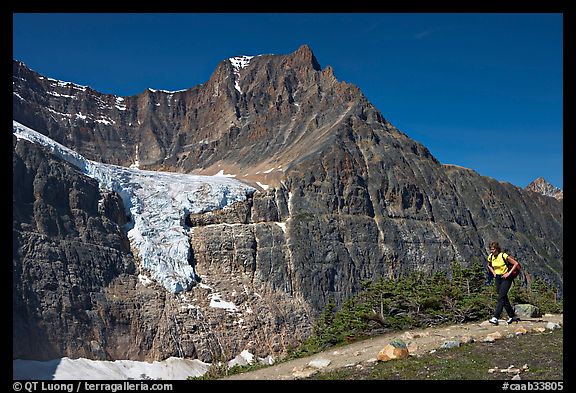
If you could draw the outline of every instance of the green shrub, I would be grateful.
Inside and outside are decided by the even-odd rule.
[[[487,319],[492,315],[497,299],[495,285],[485,285],[486,267],[478,261],[474,261],[470,267],[464,269],[458,262],[453,262],[449,273],[440,272],[430,275],[415,272],[395,279],[382,278],[375,281],[362,281],[360,292],[342,304],[339,310],[332,296],[328,298],[325,307],[316,320],[312,334],[296,348],[290,350],[281,362],[317,353],[327,348],[370,336],[383,330],[401,330]],[[543,312],[558,313],[562,308],[562,302],[557,301],[555,291],[542,279],[533,279],[528,286],[521,286],[517,279],[508,294],[512,304],[529,303],[538,307]],[[225,364],[218,363],[212,365],[204,376],[190,379],[214,379],[225,376],[266,366],[259,364],[244,366],[235,366],[229,369]]]
[[[338,308],[331,297],[315,323],[313,333],[300,347],[289,354],[290,358],[313,354],[333,345],[338,345],[351,340],[363,338],[383,330],[399,330],[487,319],[491,316],[497,300],[497,294],[494,285],[485,285],[486,270],[485,265],[475,260],[469,268],[463,268],[458,262],[453,262],[449,273],[440,272],[430,275],[415,272],[395,279],[382,278],[376,281],[365,281],[361,283],[361,291]],[[544,281],[536,279],[526,288],[519,285],[513,285],[509,295],[512,303],[528,303],[536,305],[544,312],[560,312],[563,303],[556,301],[555,293]]]
[[[541,278],[535,278],[526,285],[518,285],[519,281],[515,281],[510,290],[509,295],[510,302],[513,304],[522,304],[527,303],[538,307],[542,313],[558,313],[562,310],[563,306],[562,300],[557,299],[557,294],[555,288],[554,288]]]

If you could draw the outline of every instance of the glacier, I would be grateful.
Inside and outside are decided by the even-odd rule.
[[[232,204],[244,200],[257,190],[233,178],[225,176],[206,176],[143,170],[102,163],[90,160],[44,135],[13,120],[13,134],[17,137],[42,146],[79,169],[82,173],[97,180],[101,188],[119,193],[125,208],[130,214],[130,221],[125,228],[133,251],[137,256],[143,270],[149,273],[151,278],[173,293],[189,290],[199,279],[191,262],[191,251],[189,241],[189,229],[184,222],[187,215],[226,208]]]

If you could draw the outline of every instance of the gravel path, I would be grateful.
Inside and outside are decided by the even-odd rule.
[[[355,365],[368,364],[376,361],[376,357],[379,351],[396,338],[403,340],[407,344],[411,356],[418,356],[439,348],[446,341],[471,339],[475,341],[482,341],[491,333],[500,332],[503,338],[510,334],[515,334],[519,331],[533,332],[546,327],[549,322],[562,325],[564,317],[560,314],[547,314],[540,318],[535,318],[510,325],[507,325],[503,319],[498,326],[494,326],[485,321],[481,323],[476,322],[447,326],[388,333],[362,341],[335,348],[307,357],[293,360],[257,370],[222,378],[226,380],[292,380],[304,378],[318,372],[331,371],[344,367]]]

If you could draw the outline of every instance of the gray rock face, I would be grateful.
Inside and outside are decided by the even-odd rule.
[[[122,203],[116,195],[100,193],[96,182],[76,172],[72,167],[49,156],[35,146],[13,139],[13,291],[14,295],[13,330],[13,354],[14,358],[31,356],[47,359],[63,353],[74,353],[80,356],[103,356],[101,341],[111,322],[108,315],[103,318],[102,289],[119,280],[130,280],[135,270],[127,239],[119,227],[125,222]]]
[[[132,260],[120,230],[122,214],[111,201],[109,209],[91,219],[62,218],[61,207],[48,204],[57,195],[77,195],[69,198],[77,216],[96,215],[97,186],[85,191],[80,180],[69,182],[65,190],[52,181],[37,196],[32,186],[16,185],[21,177],[15,176],[15,190],[26,189],[26,198],[14,196],[16,228],[26,224],[44,228],[48,241],[25,238],[15,229],[15,266],[32,266],[24,251],[32,249],[60,274],[64,267],[52,264],[61,259],[65,246],[52,238],[85,236],[74,245],[92,244],[115,250],[114,273],[80,288],[79,294],[102,293],[97,315],[101,320],[98,336],[90,329],[76,332],[76,325],[66,322],[71,311],[54,302],[42,306],[52,317],[30,313],[43,288],[20,289],[22,299],[13,313],[22,326],[42,323],[42,329],[14,329],[20,342],[55,330],[98,343],[115,341],[116,349],[106,344],[108,358],[152,359],[184,355],[210,361],[221,355],[232,358],[245,348],[262,357],[285,350],[310,332],[312,322],[330,296],[340,303],[358,291],[363,280],[398,276],[413,271],[427,272],[448,271],[455,260],[467,266],[476,260],[484,261],[488,242],[497,241],[523,264],[524,279],[541,276],[563,288],[563,203],[481,175],[469,169],[439,163],[425,147],[406,136],[383,118],[354,85],[337,81],[330,66],[322,69],[309,48],[304,46],[288,56],[254,56],[245,68],[236,69],[228,59],[220,63],[207,83],[176,93],[149,90],[133,97],[115,97],[43,77],[14,61],[14,119],[97,161],[123,165],[139,162],[141,168],[211,175],[221,170],[262,190],[232,208],[188,217],[185,223],[192,228],[190,240],[197,271],[204,280],[189,293],[174,297],[136,280],[138,265]],[[46,341],[60,345],[49,353],[97,358],[105,355],[87,347],[81,351],[50,334]],[[75,252],[77,270],[93,267],[93,257]],[[73,297],[72,285],[61,287],[62,276],[52,280],[64,298]],[[15,286],[29,287],[31,280],[28,275],[15,273]],[[51,160],[36,158],[45,172],[56,170]],[[213,304],[233,302],[240,311],[228,311]],[[78,230],[78,222],[92,223],[99,231]],[[48,354],[30,348],[20,351],[30,357]],[[56,212],[47,219],[35,211]],[[106,220],[116,223],[117,229],[105,227]],[[34,204],[50,205],[34,211]]]
[[[231,358],[245,349],[262,357],[283,352],[294,346],[309,332],[311,311],[301,300],[293,299],[275,288],[281,284],[254,280],[253,269],[238,268],[234,263],[243,263],[239,255],[226,266],[223,259],[212,268],[204,267],[202,285],[187,294],[173,295],[158,284],[142,282],[137,276],[140,272],[131,252],[127,237],[121,228],[126,222],[126,212],[117,194],[100,191],[96,181],[81,174],[75,168],[26,141],[13,139],[13,295],[13,358],[46,360],[65,356],[104,359],[162,360],[171,356],[198,358],[206,362]],[[274,237],[280,229],[274,223],[271,228],[257,228],[259,238]],[[218,303],[232,302],[238,310],[231,312],[219,307]]]

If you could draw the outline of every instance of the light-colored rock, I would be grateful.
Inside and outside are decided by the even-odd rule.
[[[440,349],[449,349],[457,347],[460,347],[461,344],[460,341],[454,340],[448,340],[450,341],[446,341],[441,345]]]
[[[553,330],[560,329],[561,327],[558,323],[550,322],[548,322],[546,326],[546,329]]]
[[[409,356],[409,352],[407,346],[402,340],[396,339],[393,340],[387,345],[378,353],[377,358],[380,361],[387,361],[395,359],[400,359],[405,358]]]
[[[473,337],[469,336],[462,336],[460,339],[461,343],[465,344],[472,343],[475,341]]]
[[[494,332],[487,335],[485,341],[493,342],[494,341],[498,339],[501,339],[503,336],[501,332],[497,331],[498,332]]]
[[[408,332],[404,332],[401,336],[402,339],[407,340],[411,340],[415,338],[415,336],[413,332],[407,331]]]
[[[516,315],[521,318],[536,318],[541,316],[541,312],[539,311],[538,307],[535,306],[530,304],[518,304],[514,306],[514,310]]]
[[[522,327],[518,327],[515,331],[515,333],[517,336],[522,335],[528,333],[528,331],[525,327],[521,326]]]
[[[319,369],[307,368],[305,369],[298,369],[293,371],[292,374],[296,379],[301,379],[308,378],[315,374],[319,372]]]
[[[322,369],[327,367],[332,362],[328,359],[322,358],[318,358],[309,362],[307,365],[308,366],[312,368],[318,369]]]
[[[515,367],[512,364],[511,366],[505,369],[501,369],[500,372],[503,373],[512,373],[517,374],[521,372],[521,370],[520,369]]]

